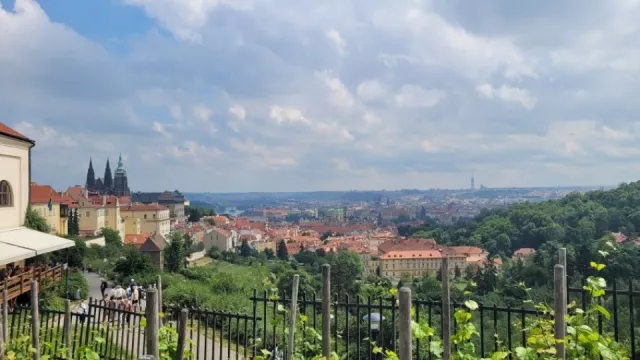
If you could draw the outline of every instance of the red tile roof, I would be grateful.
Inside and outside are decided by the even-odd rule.
[[[124,236],[123,243],[125,245],[132,245],[138,247],[138,248],[142,246],[150,236],[150,233],[143,233],[141,234],[128,234]]]
[[[0,134],[4,135],[21,140],[32,143],[34,143],[34,141],[30,139],[16,131],[4,124],[4,123],[0,122]]]
[[[51,198],[52,203],[61,203],[62,199],[59,195],[51,186],[47,185],[39,185],[35,183],[31,183],[30,187],[31,189],[30,199],[30,203],[37,204],[48,203]]]

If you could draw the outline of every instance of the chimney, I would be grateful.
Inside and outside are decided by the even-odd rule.
[[[84,191],[84,197],[88,199],[88,189],[85,188]]]
[[[104,207],[107,203],[107,196],[105,195],[103,195],[102,204]]]

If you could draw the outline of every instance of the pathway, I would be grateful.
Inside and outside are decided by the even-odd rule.
[[[199,343],[200,346],[197,350],[197,360],[207,360],[212,359],[221,360],[244,359],[242,352],[237,354],[232,350],[230,352],[227,345],[222,345],[222,357],[220,357],[220,342],[206,337],[202,333],[199,335],[193,334],[192,340],[194,344],[194,352],[196,352],[195,346]],[[111,330],[112,338],[116,341],[124,348],[133,354],[137,354],[139,348],[143,354],[145,346],[139,342],[143,341],[141,332],[138,328],[125,326],[116,322]],[[101,278],[97,273],[83,273],[87,280],[89,288],[89,296],[95,299],[102,299],[100,288]],[[234,344],[228,344],[232,349],[236,349]],[[83,301],[88,305],[88,300]],[[99,321],[97,318],[92,321]]]

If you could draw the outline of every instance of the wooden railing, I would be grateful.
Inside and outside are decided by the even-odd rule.
[[[28,271],[12,277],[0,283],[0,290],[7,289],[7,297],[9,301],[31,290],[31,281],[35,279],[40,284],[44,281],[49,280],[55,282],[59,282],[62,280],[63,272],[62,266],[49,267],[43,266],[44,267],[35,268]],[[0,292],[0,301],[2,301],[2,295]]]

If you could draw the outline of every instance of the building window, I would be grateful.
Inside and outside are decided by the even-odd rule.
[[[156,214],[153,214],[153,218],[155,219],[156,218]]]
[[[144,219],[147,219],[147,214],[144,214]]]
[[[90,211],[86,211],[86,217],[90,217]]]
[[[13,197],[12,190],[10,184],[6,181],[2,180],[4,181],[0,181],[0,207],[12,207],[13,205]]]

